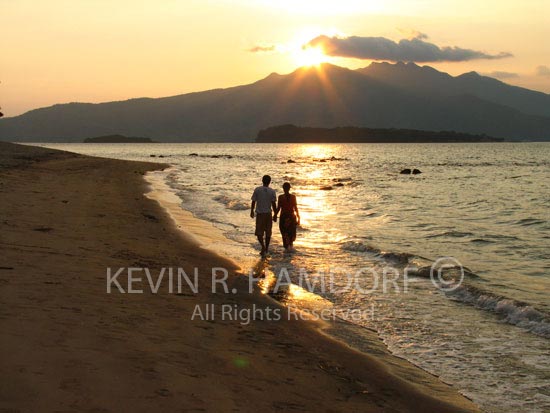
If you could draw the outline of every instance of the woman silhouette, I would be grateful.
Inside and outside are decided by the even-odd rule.
[[[283,194],[278,197],[278,201],[277,208],[275,212],[274,221],[276,221],[278,212],[281,212],[279,223],[279,226],[283,241],[283,245],[286,251],[293,251],[293,243],[296,238],[296,228],[300,223],[300,218],[295,195],[289,192],[291,187],[290,183],[286,182],[283,185],[284,194]]]

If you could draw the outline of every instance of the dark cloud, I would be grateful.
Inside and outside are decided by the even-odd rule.
[[[546,66],[541,65],[536,68],[536,74],[539,76],[550,77],[550,68]]]
[[[503,79],[518,78],[519,74],[517,73],[501,71],[495,71],[488,73],[485,75],[495,78],[499,79]]]
[[[478,59],[499,59],[513,56],[512,54],[503,52],[493,55],[479,51],[454,47],[441,47],[425,41],[427,36],[419,32],[416,37],[409,39],[403,39],[398,42],[382,37],[364,37],[354,36],[343,38],[321,35],[308,42],[304,47],[322,47],[327,55],[361,59],[395,61],[428,62],[448,61],[453,62],[466,61]]]
[[[272,53],[276,51],[278,46],[274,45],[258,45],[248,49],[249,52],[256,53]]]

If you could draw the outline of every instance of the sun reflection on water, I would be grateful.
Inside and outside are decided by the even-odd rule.
[[[296,146],[295,155],[301,157],[311,158],[318,159],[324,159],[329,158],[334,155],[338,147],[337,145],[330,145],[308,144]]]
[[[331,223],[337,213],[332,202],[328,201],[328,197],[334,196],[330,188],[334,177],[337,173],[333,164],[328,160],[339,155],[339,145],[299,145],[294,148],[293,153],[294,158],[301,160],[293,165],[292,175],[295,179],[296,183],[293,190],[297,198],[301,220],[301,226],[296,244],[298,247],[317,248],[323,248],[334,242],[335,236]],[[307,228],[315,228],[315,231],[309,232]]]
[[[324,309],[333,308],[333,304],[329,301],[319,295],[309,291],[301,286],[293,283],[288,284],[288,279],[283,273],[277,274],[269,269],[265,268],[264,277],[259,281],[258,285],[262,293],[271,296],[280,302],[292,308],[298,308],[302,310],[319,312]]]

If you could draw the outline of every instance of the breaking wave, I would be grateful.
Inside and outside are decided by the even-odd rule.
[[[528,331],[546,338],[550,338],[550,316],[528,304],[505,297],[496,295],[467,284],[461,286],[452,292],[446,293],[450,298],[473,306],[480,309],[494,313],[505,322],[522,328]]]
[[[415,257],[414,255],[406,253],[400,252],[387,252],[373,246],[368,245],[361,242],[353,241],[346,241],[341,244],[341,249],[346,251],[355,252],[359,252],[371,254],[375,257],[387,261],[404,265],[408,263],[411,258]]]
[[[529,304],[483,290],[470,284],[476,279],[482,279],[479,275],[467,268],[454,267],[445,270],[442,277],[446,280],[455,280],[459,278],[459,273],[463,270],[464,282],[454,290],[445,292],[446,296],[453,300],[470,305],[482,310],[491,312],[504,322],[520,327],[530,332],[546,338],[550,338],[550,315],[546,314]],[[402,252],[385,252],[378,248],[359,241],[347,241],[340,244],[342,250],[358,253],[365,253],[392,263],[403,265],[417,265],[418,262],[427,261],[428,265],[422,265],[413,271],[408,271],[408,275],[430,279],[433,261],[425,258]]]
[[[242,210],[246,210],[250,208],[249,204],[239,199],[234,199],[224,195],[220,195],[215,197],[214,198],[214,199],[222,204],[228,209],[237,211]]]

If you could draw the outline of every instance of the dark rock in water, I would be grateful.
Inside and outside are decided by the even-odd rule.
[[[334,185],[334,186],[339,187],[343,187],[344,185],[344,184],[340,182],[335,184]]]
[[[418,169],[413,169],[412,174],[421,174],[422,172]]]
[[[319,162],[324,162],[322,163],[333,161],[340,161],[349,160],[346,158],[340,158],[333,156],[329,158],[314,159],[312,160]]]
[[[290,159],[286,162],[289,163],[295,163],[297,162],[291,159]]]
[[[34,231],[43,232],[49,232],[53,230],[53,228],[40,226],[40,227],[33,228]]]
[[[411,169],[407,168],[402,170],[401,170],[400,174],[410,174],[412,173]]]
[[[162,155],[159,155],[159,158],[163,158],[166,156]]]
[[[150,157],[156,157],[156,155],[152,154],[151,153]]]
[[[333,190],[333,187],[331,186],[324,186],[319,188],[321,189],[319,190]]]
[[[212,155],[208,157],[213,158],[217,159],[220,158],[232,159],[234,157],[230,155]]]
[[[195,157],[200,155],[197,154],[199,153],[191,153],[187,156],[195,156]]]

